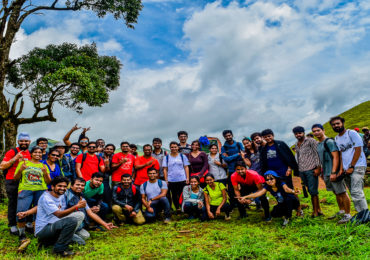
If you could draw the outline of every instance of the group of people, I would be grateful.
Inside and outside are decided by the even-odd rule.
[[[68,246],[72,241],[83,245],[90,235],[88,231],[92,229],[110,230],[124,223],[132,223],[139,225],[162,218],[165,224],[171,222],[171,214],[183,212],[191,219],[198,218],[203,221],[219,218],[224,215],[225,220],[231,220],[230,212],[237,207],[240,219],[247,217],[247,210],[252,202],[264,212],[264,220],[269,222],[273,218],[283,218],[283,226],[287,225],[292,217],[293,209],[299,217],[303,214],[298,196],[299,190],[293,186],[292,175],[300,176],[311,197],[313,211],[312,217],[323,215],[320,205],[318,186],[320,175],[324,178],[327,190],[333,191],[336,197],[339,210],[332,218],[340,217],[339,224],[348,222],[351,218],[349,191],[356,210],[359,212],[368,208],[363,189],[366,160],[363,140],[356,131],[344,129],[345,120],[340,117],[333,117],[330,121],[333,130],[339,134],[334,139],[326,137],[324,127],[320,124],[313,125],[311,130],[316,139],[307,136],[303,127],[299,126],[292,128],[297,141],[294,154],[286,143],[275,139],[273,131],[269,129],[254,133],[240,142],[234,140],[232,130],[223,130],[225,142],[220,151],[215,143],[208,146],[209,154],[201,151],[202,144],[199,139],[187,144],[188,134],[184,131],[178,132],[179,142],[169,142],[170,152],[163,150],[161,138],[154,138],[151,144],[143,145],[143,155],[139,156],[136,151],[137,147],[125,141],[120,144],[120,152],[115,153],[116,149],[115,144],[106,144],[102,138],[92,142],[86,135],[89,128],[83,130],[77,142],[73,143],[69,141],[71,134],[80,128],[76,125],[69,131],[61,142],[48,149],[48,138],[38,138],[35,146],[30,148],[31,139],[28,133],[19,133],[17,146],[6,153],[0,167],[5,175],[8,200],[8,221],[11,233],[20,237],[20,252],[30,243],[25,231],[33,232],[41,244],[53,245],[55,253],[65,256],[71,255]],[[276,198],[277,203],[271,211],[267,197],[267,192]],[[109,223],[106,218],[108,213],[113,213],[114,223]],[[365,137],[369,139],[369,130],[363,132]]]

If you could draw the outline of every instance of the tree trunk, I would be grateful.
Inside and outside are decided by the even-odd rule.
[[[5,140],[5,146],[3,150],[0,158],[2,162],[2,160],[5,153],[12,148],[16,147],[16,138],[18,127],[16,123],[11,120],[6,120],[0,128],[0,138],[3,140],[1,141]],[[5,183],[5,177],[1,172],[0,181],[0,202],[1,202],[6,198]]]

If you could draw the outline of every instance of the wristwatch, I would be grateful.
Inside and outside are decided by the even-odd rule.
[[[350,169],[354,169],[354,166],[352,165],[348,168]]]

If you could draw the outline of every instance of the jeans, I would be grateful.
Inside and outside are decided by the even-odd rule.
[[[17,206],[18,190],[19,182],[14,180],[5,180],[5,186],[8,199],[8,211],[7,215],[8,219],[8,226],[16,226],[17,220],[16,216],[17,212]]]
[[[36,234],[36,236],[39,240],[39,242],[45,245],[54,245],[54,252],[62,252],[68,249],[68,245],[72,242],[72,238],[74,234],[80,223],[84,217],[84,214],[81,212],[76,212],[51,224],[47,224],[43,229]]]
[[[108,211],[110,211],[110,209],[112,206],[112,191],[110,187],[110,183],[109,178],[104,178],[104,179],[103,183],[104,187],[103,199],[106,204],[107,202],[108,207]]]
[[[308,193],[309,192],[311,196],[315,196],[319,194],[318,189],[318,182],[319,184],[318,176],[314,176],[314,171],[312,170],[308,170],[310,171],[304,171],[300,172],[300,177],[308,189]]]
[[[198,204],[194,204],[191,202],[185,202],[184,205],[184,213],[186,213],[190,215],[188,216],[199,217],[202,221],[206,220],[207,216],[206,207],[204,206],[201,208],[198,207]]]
[[[368,207],[365,195],[363,190],[364,188],[364,176],[366,171],[366,167],[355,167],[353,173],[350,175],[346,175],[345,177],[345,181],[348,188],[350,192],[356,211],[359,212],[363,210],[368,208]]]
[[[171,193],[172,201],[175,207],[175,209],[179,209],[180,207],[180,202],[179,202],[181,194],[186,183],[185,181],[180,181],[182,182],[169,182],[168,185],[168,193]]]
[[[101,219],[105,220],[106,215],[108,212],[108,204],[102,201],[92,198],[85,198],[87,203],[90,208],[96,206],[100,206],[100,209],[98,213],[97,214]]]
[[[37,206],[38,201],[41,196],[45,191],[44,190],[34,191],[27,190],[23,190],[18,194],[17,207],[17,212],[22,212],[26,211],[31,208],[31,204],[34,208],[34,206]],[[28,220],[25,218],[21,219],[17,219],[18,222],[25,222]]]
[[[231,208],[230,204],[226,202],[221,208],[221,212],[225,212],[225,214],[228,218],[230,216]],[[218,206],[210,205],[210,210],[214,215],[216,218],[216,213]]]
[[[284,202],[283,203],[279,203],[275,206],[274,206],[272,211],[271,212],[271,216],[274,217],[282,217],[291,218],[293,209],[297,210],[300,205],[299,200],[296,198],[284,198]]]
[[[167,197],[162,197],[158,200],[153,200],[150,206],[152,208],[153,208],[154,213],[148,212],[146,209],[145,214],[145,218],[147,218],[149,220],[153,220],[157,217],[159,212],[162,210],[164,210],[164,214],[165,218],[170,218],[171,216],[170,209],[170,205],[168,200]]]
[[[240,193],[242,197],[243,196],[248,195],[257,191],[258,190],[256,186],[255,185],[251,186],[245,185],[241,185]],[[270,216],[269,209],[269,203],[265,195],[262,196],[258,198],[260,199],[261,205],[264,211],[265,218],[267,218]],[[241,217],[245,217],[247,215],[246,212],[246,205],[239,202],[238,203],[238,209]]]

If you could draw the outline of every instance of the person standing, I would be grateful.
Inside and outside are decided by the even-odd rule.
[[[188,159],[190,164],[189,166],[189,170],[190,176],[198,176],[202,185],[206,183],[204,181],[204,177],[208,172],[209,167],[208,162],[208,158],[206,153],[202,151],[200,151],[200,143],[198,140],[194,140],[191,145],[192,151],[188,154],[186,155]],[[201,187],[205,187],[205,185],[204,186]]]
[[[121,151],[113,155],[112,162],[112,186],[118,185],[119,184],[121,180],[121,176],[124,174],[128,174],[132,175],[135,162],[135,157],[130,152],[130,147],[128,142],[124,141],[120,144]]]
[[[370,140],[370,132],[368,127],[363,127],[362,129],[363,135],[364,149],[365,157],[368,157],[370,154],[370,149],[368,149],[368,144]]]
[[[251,170],[253,170],[257,172],[262,176],[263,176],[261,166],[260,158],[260,154],[257,147],[254,142],[253,142],[248,138],[244,138],[242,141],[243,144],[245,149],[244,151],[241,151],[242,158],[244,162],[248,167]]]
[[[47,160],[48,156],[47,147],[48,149],[48,139],[44,137],[41,137],[36,140],[36,146],[37,146],[41,147],[43,152],[42,159],[43,160]]]
[[[8,211],[7,209],[8,226],[12,235],[18,235],[17,223],[16,218],[17,211],[17,207],[18,189],[19,181],[14,179],[14,173],[17,168],[18,164],[22,161],[31,159],[30,153],[28,149],[31,142],[30,137],[28,133],[23,132],[18,135],[18,147],[12,149],[6,152],[3,160],[0,165],[0,170],[2,170],[5,177],[5,185],[8,201]]]
[[[30,150],[31,159],[26,161],[21,161],[18,165],[14,174],[14,179],[19,181],[18,194],[17,209],[17,213],[27,211],[32,206],[30,205],[37,206],[39,198],[43,194],[51,180],[48,169],[41,161],[43,151],[41,147],[35,146]],[[26,223],[26,219],[18,219],[17,224],[18,224],[20,247],[23,250],[31,241],[26,237],[25,233]]]
[[[347,193],[345,184],[344,179],[339,180],[338,175],[340,171],[340,157],[339,150],[334,140],[325,136],[325,130],[321,124],[314,124],[311,129],[314,135],[318,140],[317,151],[319,155],[322,169],[324,182],[328,191],[333,191],[336,197],[337,203],[339,208],[339,212],[328,218],[333,219],[339,216],[345,215],[338,222],[338,224],[342,224],[347,222],[351,219],[350,208],[350,199]]]
[[[191,145],[187,143],[188,135],[189,134],[185,131],[179,131],[177,134],[179,141],[179,152],[183,154],[189,154],[191,151]]]
[[[314,138],[306,137],[305,133],[305,129],[301,126],[295,126],[292,131],[297,139],[297,143],[295,145],[300,177],[307,188],[310,195],[313,208],[312,216],[315,217],[323,215],[321,211],[319,199],[318,185],[319,181],[318,177],[321,173],[321,169],[319,156],[317,151],[317,147],[318,143]]]
[[[41,160],[41,164],[42,163],[48,167],[46,168],[48,168],[51,180],[59,176],[64,176],[64,175],[59,165],[59,163],[58,159],[60,156],[60,154],[58,150],[54,149],[50,149],[49,151],[47,160]],[[48,186],[49,191],[51,187],[50,185],[49,185]]]
[[[162,167],[164,157],[168,155],[167,151],[163,150],[162,147],[162,140],[159,138],[153,138],[152,144],[154,149],[152,153],[152,157],[156,159],[157,159],[158,162],[160,167],[159,174],[159,178],[162,180],[164,180],[163,166]]]
[[[80,148],[80,153],[86,153],[88,150],[87,145],[88,147],[89,139],[89,138],[85,136],[86,132],[90,130],[90,126],[89,128],[83,128],[83,130],[79,137],[78,144],[79,142]],[[71,141],[69,139],[73,132],[79,129],[81,129],[81,127],[78,127],[77,123],[76,125],[71,128],[71,130],[69,130],[63,139],[63,141],[69,148],[72,144]]]
[[[279,140],[275,140],[273,131],[270,129],[266,129],[261,132],[261,134],[266,142],[266,145],[262,147],[260,152],[261,160],[262,174],[269,170],[273,170],[278,174],[282,181],[286,183],[289,188],[293,189],[292,172],[294,171],[295,174],[298,175],[298,166],[295,158],[293,154],[288,145],[284,142]]]
[[[58,151],[60,155],[57,161],[57,163],[63,173],[63,176],[67,177],[71,182],[75,177],[76,179],[75,168],[75,163],[70,155],[65,153],[68,151],[68,147],[63,144],[62,142],[57,142],[53,147],[53,149]]]
[[[345,124],[345,119],[338,116],[330,119],[330,123],[334,131],[339,134],[335,137],[335,141],[340,151],[341,159],[341,171],[345,176],[345,181],[348,188],[350,192],[353,203],[357,212],[368,209],[367,201],[363,190],[364,184],[364,176],[366,169],[366,160],[365,155],[363,152],[363,142],[360,136],[354,131],[345,129],[344,122]]]
[[[135,161],[135,167],[136,173],[134,177],[134,184],[139,188],[141,184],[142,184],[148,180],[147,168],[152,168],[152,167],[158,170],[159,172],[160,168],[159,162],[156,159],[152,157],[152,146],[149,144],[144,144],[143,149],[144,155],[142,156],[137,157]]]
[[[184,186],[189,183],[189,166],[190,164],[187,157],[181,153],[179,153],[179,144],[174,141],[170,143],[170,147],[171,153],[164,158],[163,164],[164,172],[164,177],[167,184],[168,182],[168,188],[170,193],[170,197],[174,205],[176,210],[179,210],[180,206],[179,202],[180,196]]]
[[[218,151],[218,148],[216,144],[211,144],[209,147],[210,152],[208,156],[209,173],[210,173],[215,177],[215,181],[222,183],[226,186],[227,184],[227,175],[226,168],[227,170],[227,165]]]
[[[108,204],[109,208],[110,209],[111,209],[112,203],[112,194],[110,178],[112,175],[112,163],[114,152],[116,148],[113,144],[107,144],[104,148],[103,152],[101,156],[101,157],[104,162],[104,167],[105,167],[103,184],[104,186],[103,201]]]
[[[80,154],[76,159],[76,169],[77,177],[83,178],[87,181],[91,179],[93,173],[98,172],[104,172],[105,170],[104,161],[99,157],[95,154],[96,150],[97,147],[95,142],[89,142],[87,147],[88,149],[87,153]]]

